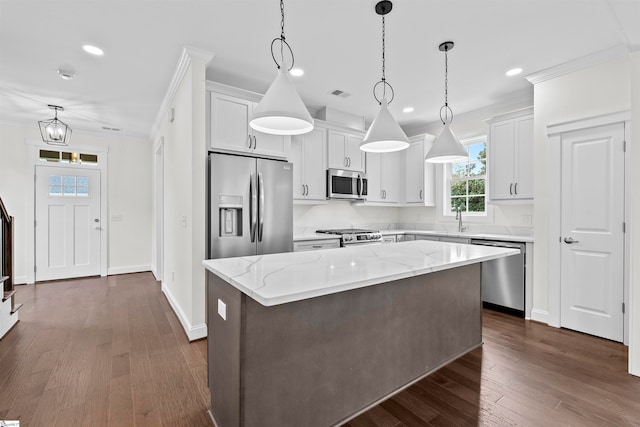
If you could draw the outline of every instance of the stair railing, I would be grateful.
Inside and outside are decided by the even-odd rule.
[[[4,282],[4,292],[10,292],[14,290],[13,279],[13,217],[9,215],[3,202],[1,196],[0,198],[0,271],[0,277],[7,276],[9,277]]]

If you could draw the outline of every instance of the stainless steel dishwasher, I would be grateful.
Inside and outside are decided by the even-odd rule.
[[[479,240],[472,239],[470,244],[477,245],[511,248],[520,250],[518,254],[489,261],[482,262],[482,276],[481,281],[482,299],[485,306],[518,315],[524,318],[525,298],[525,243]]]

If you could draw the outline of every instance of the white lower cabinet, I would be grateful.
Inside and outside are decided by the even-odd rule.
[[[403,202],[401,174],[403,154],[405,153],[401,152],[381,153],[375,153],[367,152],[366,157],[368,188],[367,202],[388,203],[398,203]]]
[[[326,240],[311,240],[295,241],[293,245],[294,252],[318,250],[336,248],[340,247],[340,239],[328,239]]]
[[[291,160],[294,166],[293,181],[293,194],[294,200],[303,201],[326,201],[326,180],[327,158],[326,129],[316,126],[312,131],[302,135],[297,135],[292,137],[291,146]]]
[[[392,243],[396,243],[397,241],[397,237],[399,236],[393,235],[385,235],[387,236],[382,236],[382,242],[383,244]]]

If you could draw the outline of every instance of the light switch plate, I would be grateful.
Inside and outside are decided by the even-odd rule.
[[[221,318],[226,321],[226,305],[222,300],[218,299],[218,313]]]

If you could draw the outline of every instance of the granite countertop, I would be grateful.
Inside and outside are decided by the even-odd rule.
[[[518,250],[512,249],[420,240],[386,245],[368,245],[353,247],[219,259],[202,261],[205,268],[264,306],[272,306],[374,285],[405,278],[517,254]]]

